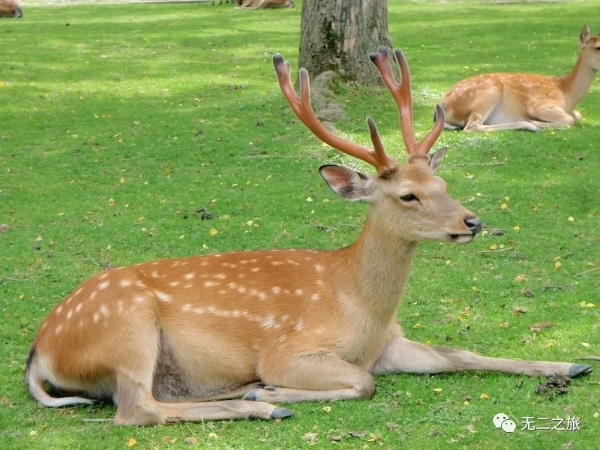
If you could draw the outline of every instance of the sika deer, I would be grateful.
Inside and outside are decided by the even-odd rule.
[[[420,143],[416,141],[413,127],[409,69],[402,53],[396,50],[403,80],[400,86],[393,77],[386,48],[370,56],[399,107],[401,132],[409,155],[407,164],[400,165],[386,153],[372,118],[366,118],[374,149],[348,142],[327,130],[316,118],[311,106],[307,71],[300,69],[300,99],[290,84],[290,68],[277,53],[273,59],[281,89],[296,115],[320,140],[375,167],[376,173],[368,175],[335,165],[323,165],[319,171],[332,190],[347,200],[365,200],[371,205],[363,231],[350,247],[329,251],[291,249],[237,252],[161,260],[105,271],[85,281],[46,317],[32,346],[27,365],[26,382],[32,396],[42,405],[52,407],[90,403],[96,398],[111,398],[117,406],[116,425],[148,425],[169,422],[256,417],[265,419],[287,417],[292,411],[266,403],[363,398],[370,398],[376,386],[372,375],[391,372],[430,373],[465,370],[491,370],[531,375],[579,375],[590,372],[590,365],[493,359],[457,349],[424,345],[405,339],[395,318],[419,241],[469,243],[481,229],[481,221],[447,194],[445,181],[433,175],[446,151],[427,155],[443,128],[443,112],[438,105],[436,125]],[[54,397],[44,389],[46,382],[66,396]]]
[[[0,18],[23,18],[23,13],[16,0],[0,0]]]
[[[581,115],[573,109],[587,93],[600,67],[600,35],[591,37],[589,27],[585,25],[580,35],[580,53],[576,64],[570,73],[562,77],[523,73],[494,73],[477,75],[459,82],[443,97],[442,104],[445,114],[445,129],[462,129],[466,131],[491,131],[521,129],[536,131],[544,127],[571,126],[581,119]]]

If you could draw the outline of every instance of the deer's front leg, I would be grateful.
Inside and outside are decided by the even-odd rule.
[[[590,373],[592,369],[590,365],[540,361],[532,361],[514,360],[486,357],[464,350],[452,347],[430,346],[408,340],[403,337],[395,337],[387,345],[371,370],[373,374],[401,372],[428,374],[469,370],[485,370],[534,376],[548,376],[552,375],[573,377]]]
[[[283,402],[318,401],[344,399],[371,398],[375,388],[373,377],[366,371],[341,359],[334,354],[324,351],[318,351],[311,354],[292,355],[272,354],[262,362],[259,369],[261,379],[268,387],[254,389],[244,396],[242,400],[254,400],[278,403]]]

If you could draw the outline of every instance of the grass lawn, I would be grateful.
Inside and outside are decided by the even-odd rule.
[[[541,379],[482,372],[420,376],[396,374],[377,378],[377,392],[371,400],[289,405],[296,415],[284,421],[224,421],[141,428],[117,428],[109,420],[116,410],[110,404],[55,410],[40,408],[24,389],[23,372],[27,351],[45,314],[81,281],[107,266],[120,266],[160,258],[269,247],[337,248],[352,243],[363,225],[367,205],[342,201],[330,191],[316,171],[320,164],[351,162],[317,141],[289,111],[276,82],[270,55],[279,51],[297,68],[301,4],[294,10],[241,11],[208,3],[29,6],[23,1],[24,19],[0,21],[0,225],[0,297],[2,318],[0,360],[0,448],[38,449],[199,448],[223,449],[364,448],[470,448],[597,449],[600,435],[600,363],[592,375],[572,381],[567,394],[537,393]],[[443,133],[438,144],[450,147],[439,173],[449,184],[451,193],[485,221],[486,231],[470,245],[421,244],[399,316],[408,337],[422,342],[458,346],[491,356],[578,362],[580,356],[600,354],[599,202],[600,82],[596,82],[578,108],[585,119],[572,129],[486,134]],[[389,1],[389,26],[393,45],[403,49],[412,70],[416,128],[420,135],[431,128],[434,106],[455,81],[470,75],[490,71],[533,71],[546,74],[565,74],[576,61],[579,31],[598,5],[594,0],[545,3]],[[381,87],[342,87],[337,97],[346,107],[346,117],[336,124],[346,137],[368,144],[364,116],[373,115],[390,153],[403,158],[395,105],[385,87]],[[555,426],[558,419],[578,418],[579,431],[522,430],[524,417],[533,417],[537,426]],[[513,434],[495,428],[491,419],[498,413],[508,414],[518,426]],[[533,334],[529,326],[541,321],[555,325]],[[593,34],[600,32],[600,22],[589,22]],[[214,218],[201,220],[207,210]]]

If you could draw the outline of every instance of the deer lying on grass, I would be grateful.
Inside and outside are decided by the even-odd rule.
[[[558,77],[524,73],[494,73],[477,75],[459,82],[443,97],[442,104],[445,114],[445,129],[462,129],[466,131],[490,131],[520,129],[536,131],[543,127],[562,126],[571,126],[581,119],[581,115],[573,109],[582,100],[588,91],[600,66],[600,35],[591,37],[589,27],[585,25],[580,35],[580,54],[574,67],[568,75]]]
[[[22,18],[23,14],[21,9],[16,1],[17,0],[0,0],[0,18]]]
[[[553,375],[578,376],[592,371],[590,365],[497,359],[454,348],[431,346],[406,340],[395,318],[408,277],[412,258],[419,241],[470,243],[482,227],[479,219],[447,194],[445,181],[433,175],[446,151],[427,154],[443,129],[443,112],[438,105],[436,126],[418,143],[413,128],[409,69],[401,51],[395,53],[401,69],[402,84],[395,81],[385,46],[370,56],[399,107],[401,132],[409,155],[408,163],[400,165],[386,153],[372,118],[367,118],[373,149],[347,141],[327,130],[317,119],[311,106],[307,70],[300,69],[300,99],[290,83],[290,66],[277,54],[272,57],[282,92],[297,116],[322,142],[372,165],[377,173],[367,175],[338,165],[323,165],[319,171],[334,192],[348,200],[364,200],[371,204],[363,231],[350,247],[329,251],[291,249],[237,252],[161,260],[105,271],[90,278],[55,307],[42,324],[28,357],[26,380],[31,395],[44,406],[53,407],[90,403],[97,398],[112,398],[117,407],[114,423],[121,425],[149,425],[169,422],[243,418],[283,418],[293,413],[270,403],[365,398],[371,397],[376,386],[372,375],[395,372],[424,373],[470,370],[490,370],[534,376]],[[47,392],[45,384],[65,396],[58,398]]]
[[[236,9],[256,9],[279,8],[294,8],[295,4],[294,0],[243,0],[240,2],[240,6],[236,7]]]

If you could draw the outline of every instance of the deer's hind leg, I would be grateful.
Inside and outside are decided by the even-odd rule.
[[[582,116],[578,113],[573,113],[572,115],[568,113],[562,108],[556,105],[541,104],[532,106],[528,110],[528,114],[535,119],[531,121],[538,127],[548,127],[573,126]]]
[[[402,372],[424,374],[432,374],[444,372],[453,372],[469,370],[483,370],[535,376],[548,376],[552,375],[573,377],[590,373],[592,369],[590,365],[542,361],[532,361],[514,360],[486,357],[472,352],[452,347],[430,346],[408,340],[401,336],[391,339],[370,372],[377,374]]]
[[[315,351],[317,352],[290,355],[273,354],[259,366],[259,373],[262,381],[269,386],[253,390],[242,398],[248,400],[258,400],[278,403],[283,402],[318,401],[344,399],[370,398],[374,392],[375,386],[372,376],[366,371],[341,359],[337,356],[327,351]]]
[[[152,320],[138,322],[138,331],[127,341],[125,352],[119,352],[126,357],[113,363],[117,389],[113,396],[117,409],[114,421],[116,425],[151,425],[171,422],[250,418],[274,419],[292,416],[292,411],[265,403],[261,403],[239,400],[228,400],[212,402],[201,401],[184,395],[176,401],[158,401],[154,393],[158,391],[154,385],[158,381],[157,373],[161,370],[159,362],[165,356],[160,354],[164,351],[164,336],[158,324]],[[186,393],[186,382],[184,374],[173,379],[180,384],[181,392]],[[248,385],[234,391],[232,395],[240,395],[252,388]]]

